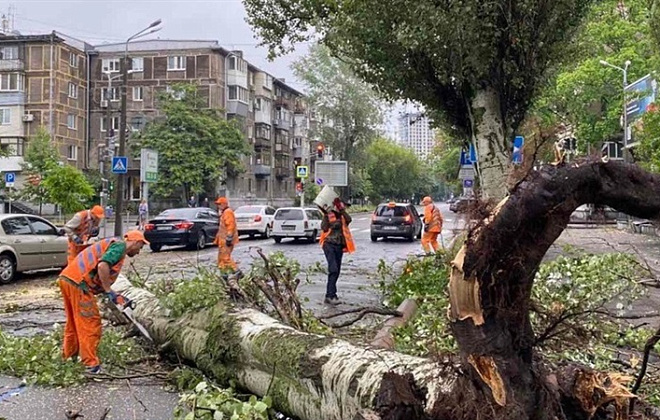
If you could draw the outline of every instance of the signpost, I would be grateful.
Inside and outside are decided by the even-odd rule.
[[[10,190],[8,192],[9,204],[8,213],[12,214],[12,202],[11,189],[14,187],[15,183],[15,173],[13,172],[6,172],[4,178],[6,187]]]
[[[116,156],[112,158],[112,173],[119,174],[126,174],[128,171],[127,167],[128,165],[127,157],[123,156]]]
[[[308,166],[297,166],[296,169],[296,177],[304,179],[304,178],[308,178],[309,174],[309,170]]]
[[[147,211],[146,218],[148,221],[149,215],[149,183],[156,182],[158,181],[158,160],[159,156],[156,150],[141,148],[140,171],[140,179],[142,187],[142,199],[146,200],[147,204]]]
[[[512,163],[515,165],[521,165],[523,162],[523,154],[524,136],[516,136],[514,139],[512,157]]]

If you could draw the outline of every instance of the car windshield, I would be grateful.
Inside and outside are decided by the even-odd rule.
[[[241,206],[235,210],[235,214],[257,214],[261,212],[262,208],[261,206]]]
[[[277,211],[277,212],[274,218],[276,220],[303,220],[303,211],[300,209],[281,209]]]
[[[169,209],[162,212],[156,218],[163,219],[191,219],[195,218],[197,214],[200,210],[199,209],[184,208],[180,209]]]
[[[391,207],[384,205],[378,207],[376,211],[376,215],[380,217],[403,217],[407,215],[407,211],[404,206],[399,206]]]

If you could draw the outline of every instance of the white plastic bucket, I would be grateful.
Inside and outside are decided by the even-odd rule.
[[[328,212],[333,206],[333,202],[339,195],[335,191],[333,187],[327,185],[323,187],[323,188],[314,200],[314,203]]]

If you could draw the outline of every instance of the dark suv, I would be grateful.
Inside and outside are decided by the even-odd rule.
[[[371,230],[371,240],[375,242],[378,238],[397,237],[402,237],[412,241],[416,238],[421,238],[423,228],[423,224],[420,216],[413,204],[392,202],[379,205],[372,215]]]

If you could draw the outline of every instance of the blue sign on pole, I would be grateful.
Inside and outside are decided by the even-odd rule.
[[[517,136],[514,138],[512,158],[512,163],[516,165],[521,165],[523,162],[523,154],[524,136]]]
[[[469,153],[469,158],[472,164],[473,164],[478,161],[476,150],[476,147],[471,142],[469,150],[470,154]]]
[[[463,182],[463,187],[466,188],[473,188],[474,184],[474,180],[472,179],[464,179]]]
[[[323,185],[324,181],[323,179],[319,178],[316,179],[316,184],[320,186],[321,185]]]
[[[118,156],[112,158],[112,173],[120,174],[124,174],[127,173],[127,157]]]
[[[7,172],[4,177],[5,183],[9,184],[13,184],[15,181],[15,173],[11,172]]]

